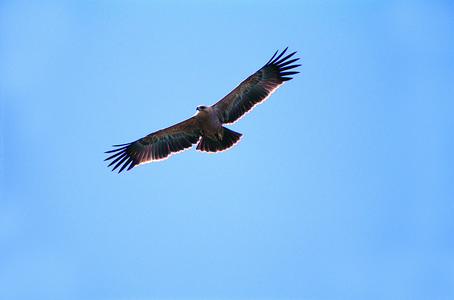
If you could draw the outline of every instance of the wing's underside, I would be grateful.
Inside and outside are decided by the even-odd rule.
[[[277,51],[266,65],[250,76],[242,82],[233,90],[214,105],[216,111],[222,122],[228,124],[233,123],[240,118],[247,112],[251,110],[254,106],[264,101],[275,90],[284,82],[293,79],[289,76],[300,73],[296,71],[288,71],[299,66],[298,64],[292,64],[300,58],[290,59],[296,52],[283,57],[287,48],[277,56]]]
[[[114,146],[119,148],[105,152],[108,153],[115,153],[105,160],[112,160],[108,167],[115,165],[112,171],[121,166],[119,173],[125,169],[128,171],[138,165],[149,162],[163,160],[169,157],[172,153],[176,153],[182,151],[191,147],[198,142],[202,132],[197,128],[195,119],[192,118],[175,125],[158,131],[131,143],[123,144]]]

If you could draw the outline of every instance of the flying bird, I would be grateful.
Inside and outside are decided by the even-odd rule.
[[[112,160],[108,166],[114,165],[112,171],[120,167],[118,174],[127,168],[127,171],[138,165],[154,161],[164,160],[174,153],[180,152],[198,143],[196,150],[204,152],[215,152],[227,150],[239,141],[243,135],[221,126],[225,124],[233,124],[256,105],[262,102],[284,82],[292,79],[291,75],[300,73],[296,71],[289,71],[301,65],[293,63],[300,58],[290,59],[296,52],[284,56],[288,47],[278,55],[278,50],[263,67],[243,81],[223,98],[213,105],[209,106],[201,105],[197,106],[195,115],[188,119],[166,128],[159,130],[133,142],[114,146],[116,149],[105,152],[114,154],[104,160]]]

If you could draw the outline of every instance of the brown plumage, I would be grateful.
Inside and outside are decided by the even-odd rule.
[[[125,169],[129,170],[136,166],[144,163],[166,159],[170,155],[184,150],[199,142],[196,150],[207,152],[216,152],[228,149],[238,142],[242,135],[223,127],[222,124],[232,124],[259,103],[263,102],[273,91],[286,81],[291,80],[293,75],[300,72],[288,70],[301,66],[293,63],[300,58],[290,59],[296,52],[283,57],[287,48],[281,53],[276,52],[270,60],[260,69],[242,82],[228,94],[212,106],[199,105],[197,111],[193,117],[169,127],[157,131],[131,143],[113,146],[119,148],[105,152],[114,154],[105,160],[112,160],[108,167],[114,165],[112,171],[121,166],[119,173]]]

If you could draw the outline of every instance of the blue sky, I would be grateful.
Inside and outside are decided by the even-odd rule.
[[[0,299],[60,298],[67,299],[450,299],[454,296],[454,101],[454,4],[450,1],[4,1],[0,2],[0,172]],[[229,128],[244,135],[240,142],[228,151],[210,155],[190,149],[161,162],[145,164],[124,173],[110,172],[104,159],[113,144],[127,143],[194,115],[197,104],[211,105],[267,62],[275,51],[287,47],[301,58],[300,74],[279,88],[271,97]]]

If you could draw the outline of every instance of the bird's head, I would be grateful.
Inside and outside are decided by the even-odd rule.
[[[211,106],[199,105],[199,107],[198,105],[196,109],[197,111],[196,115],[197,114],[207,115],[211,114],[212,110],[212,107]]]
[[[198,105],[200,106],[197,106],[196,110],[199,111],[203,111],[207,110],[207,106],[203,105]]]

